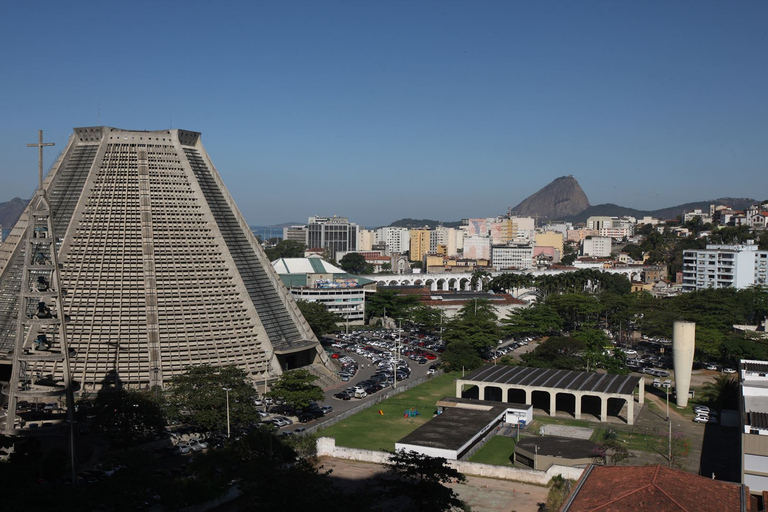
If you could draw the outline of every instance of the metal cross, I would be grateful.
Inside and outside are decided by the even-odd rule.
[[[39,190],[43,190],[43,147],[48,146],[54,146],[54,143],[43,143],[43,131],[39,129],[38,134],[38,143],[27,144],[27,147],[38,147],[39,151],[39,170],[38,174],[39,180]]]

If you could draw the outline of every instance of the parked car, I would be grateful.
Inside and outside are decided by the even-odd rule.
[[[737,373],[735,369],[731,368],[723,368],[723,373],[728,374],[733,374]]]
[[[693,422],[701,423],[705,423],[709,422],[709,416],[697,415],[697,416],[693,418]]]

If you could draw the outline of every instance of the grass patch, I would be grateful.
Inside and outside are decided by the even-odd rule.
[[[607,431],[612,430],[616,433],[618,440],[622,442],[629,450],[650,452],[653,453],[658,443],[659,436],[654,434],[642,434],[619,429],[597,427],[589,439],[591,441],[599,444],[604,438]]]
[[[436,401],[447,396],[455,396],[455,375],[449,373],[439,376],[409,390],[398,394],[386,400],[319,432],[320,436],[335,437],[337,446],[381,451],[394,449],[395,442],[425,423],[431,418],[436,410]],[[418,410],[419,415],[412,418],[404,418],[404,412],[411,408]]]
[[[495,436],[488,441],[484,446],[469,459],[472,462],[480,463],[503,466],[513,466],[511,459],[515,445],[515,438],[500,436]]]

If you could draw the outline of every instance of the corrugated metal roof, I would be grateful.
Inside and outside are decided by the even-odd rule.
[[[492,383],[559,389],[575,391],[616,394],[632,394],[641,377],[604,374],[576,371],[496,365],[487,365],[463,377],[462,381],[474,381],[487,384]]]

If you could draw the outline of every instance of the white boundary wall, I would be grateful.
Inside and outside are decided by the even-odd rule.
[[[515,481],[539,485],[547,485],[553,476],[559,475],[567,479],[578,480],[584,469],[558,465],[552,465],[545,471],[515,468],[453,460],[448,460],[447,464],[462,473],[469,475]],[[376,451],[341,447],[336,446],[335,438],[322,437],[317,439],[317,453],[319,457],[325,456],[339,459],[352,460],[382,464],[388,464],[389,453]]]

